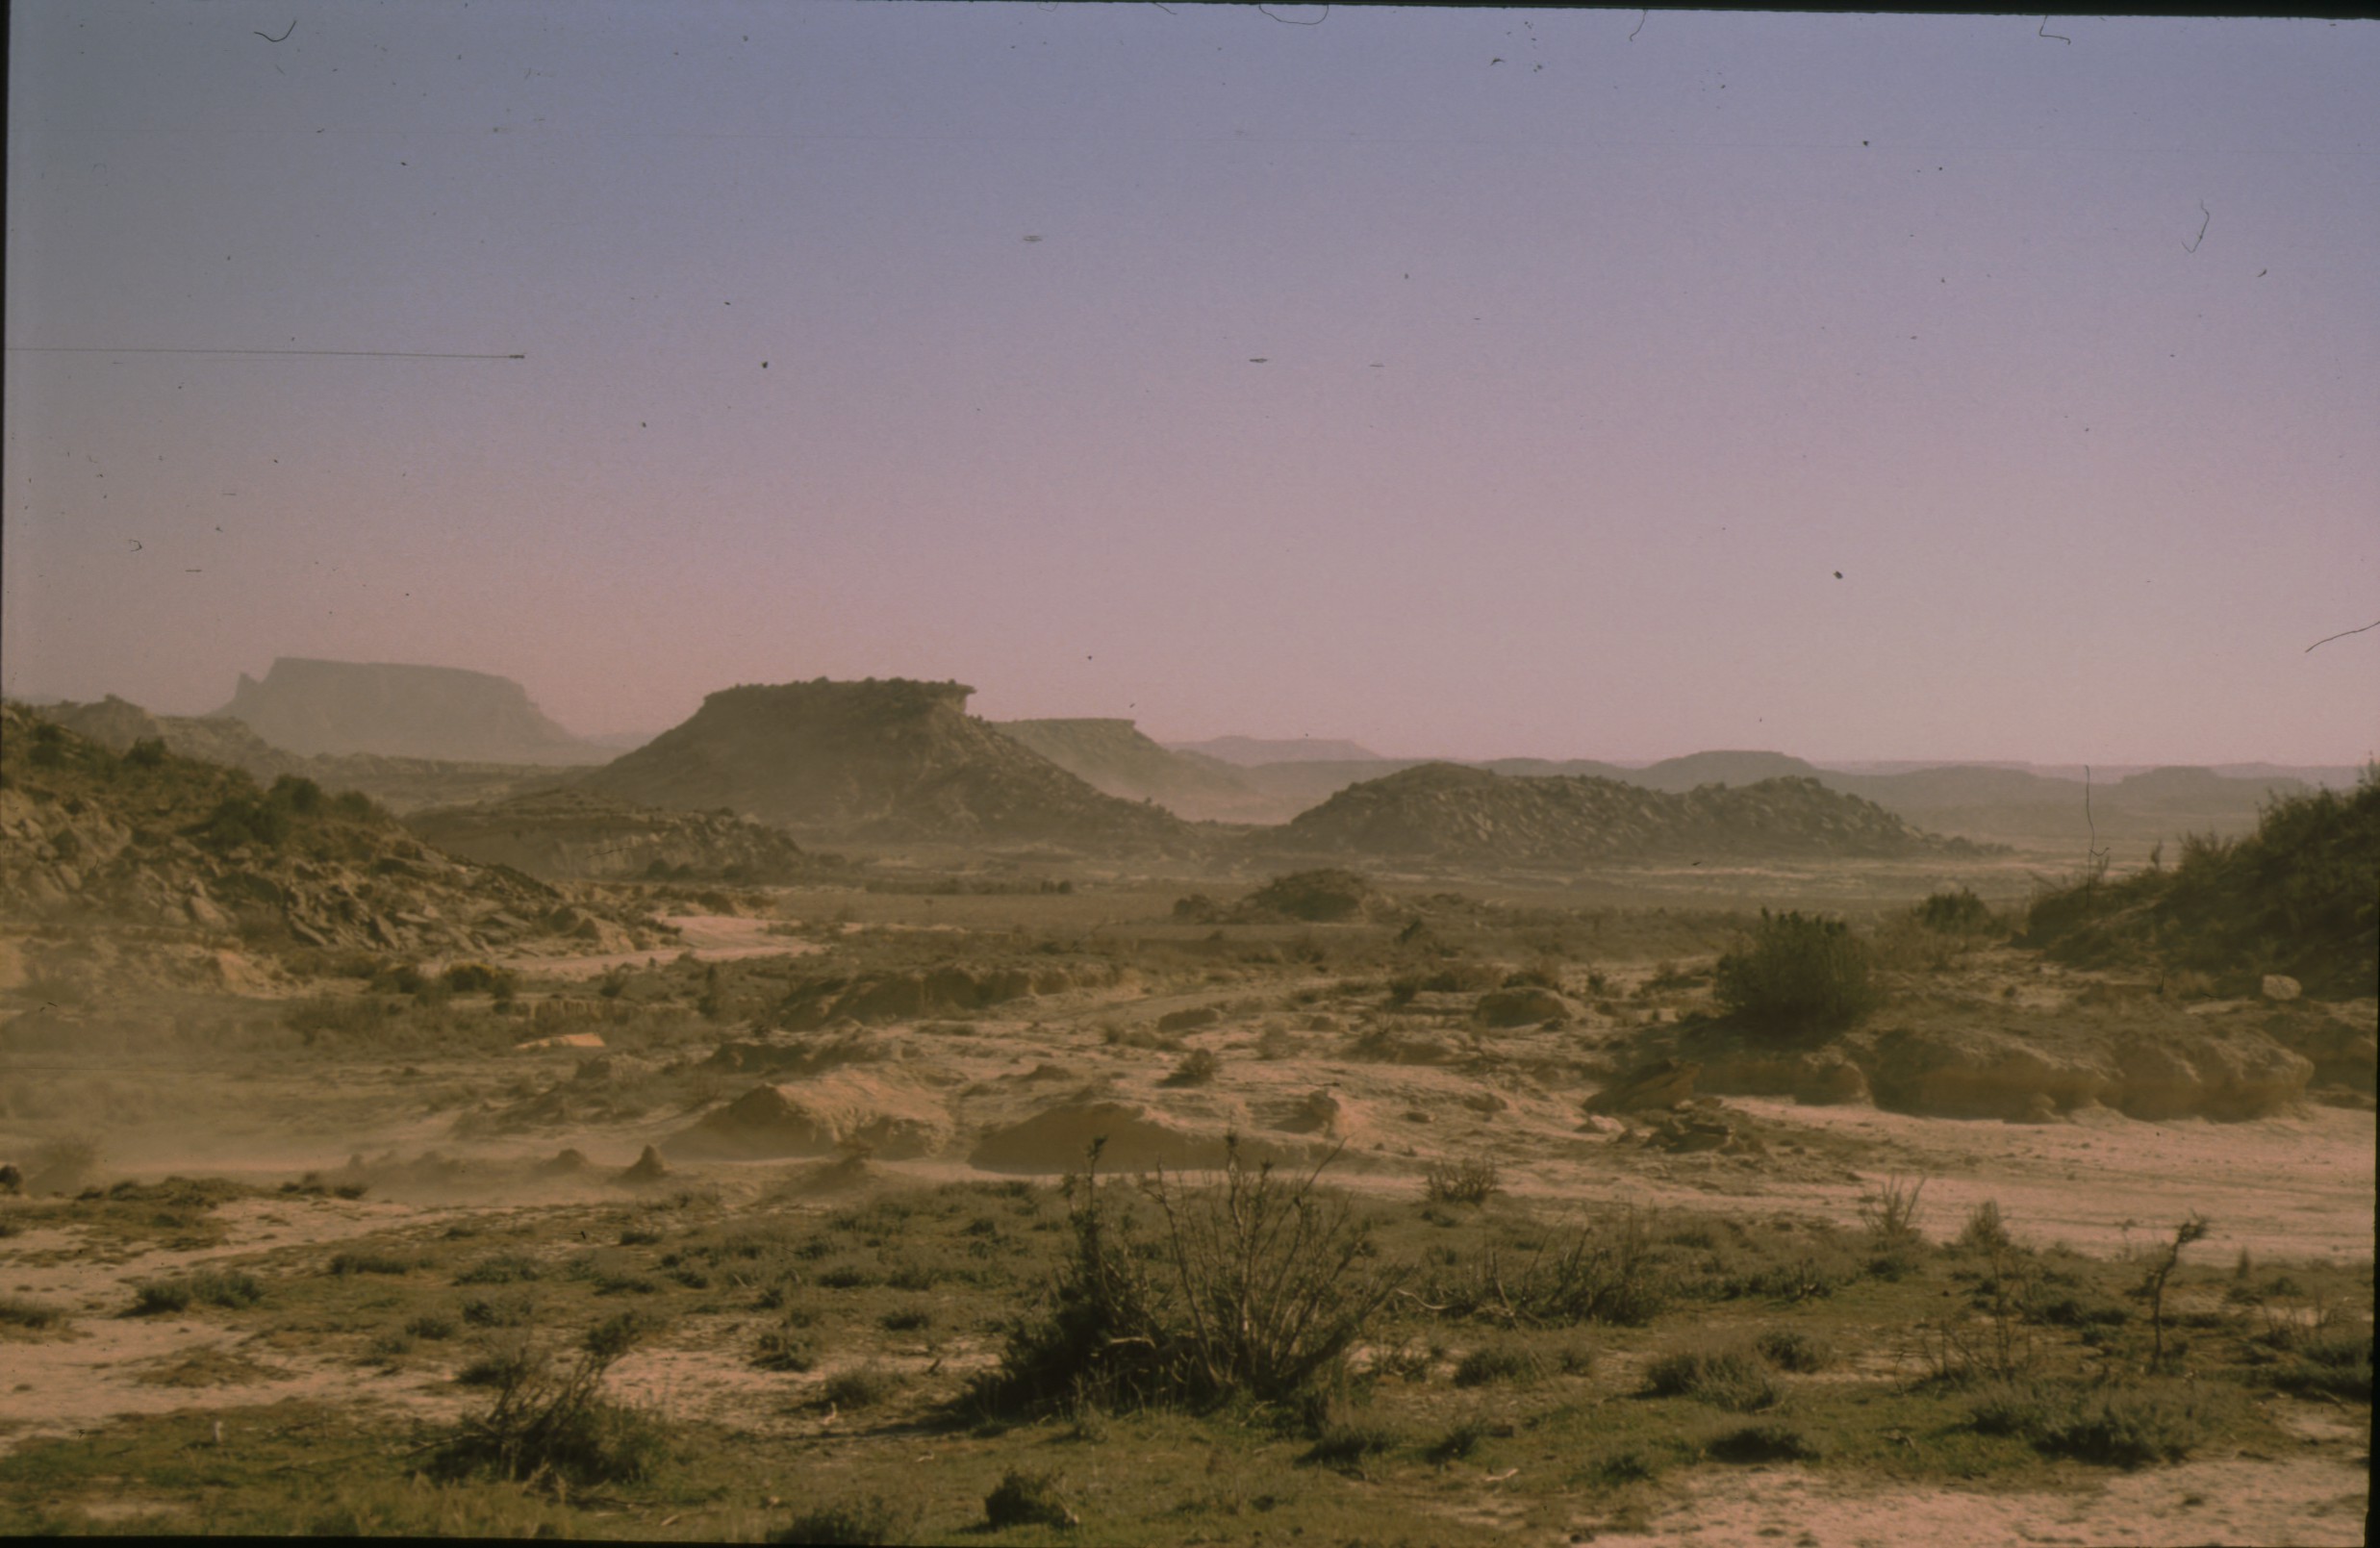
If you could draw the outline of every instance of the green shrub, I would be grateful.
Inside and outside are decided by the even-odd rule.
[[[162,738],[142,738],[135,741],[125,755],[125,763],[138,768],[156,768],[163,765],[167,755],[167,749]]]
[[[1760,926],[1746,947],[1720,957],[1714,975],[1714,997],[1728,1012],[1788,1031],[1835,1030],[1855,1025],[1873,1011],[1880,1000],[1870,981],[1868,951],[1842,921],[1763,910]]]

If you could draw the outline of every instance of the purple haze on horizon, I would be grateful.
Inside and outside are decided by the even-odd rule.
[[[2039,36],[2034,18],[1387,10],[1235,7],[325,4],[288,10],[30,4],[13,8],[1,670],[8,692],[119,693],[163,711],[211,711],[278,654],[464,666],[512,676],[574,730],[661,729],[735,681],[956,675],[990,718],[1126,715],[1163,740],[1313,734],[1397,751],[1647,760],[1708,748],[1773,748],[1814,759],[2358,763],[2380,741],[2380,630],[2305,647],[2380,615],[2380,27],[2366,23],[2073,18]],[[32,353],[26,347],[376,351],[380,354]]]

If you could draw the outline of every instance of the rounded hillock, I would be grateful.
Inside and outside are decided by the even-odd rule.
[[[1686,856],[1885,856],[1962,851],[1966,843],[1921,833],[1872,801],[1834,792],[1809,777],[1772,778],[1745,787],[1705,786],[1678,795],[1608,779],[1575,775],[1502,775],[1486,770],[1436,762],[1351,786],[1258,841],[1264,847],[1294,851],[1372,854],[1470,864],[1567,867],[1603,861]]]

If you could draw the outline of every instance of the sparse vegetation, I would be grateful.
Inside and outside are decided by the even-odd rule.
[[[1109,1199],[1116,1185],[1098,1179],[1098,1146],[1085,1174],[1072,1181],[1074,1249],[1045,1310],[1014,1327],[1000,1368],[982,1390],[995,1407],[1051,1408],[1088,1395],[1111,1409],[1176,1403],[1205,1404],[1241,1392],[1267,1402],[1289,1398],[1335,1373],[1405,1276],[1371,1257],[1371,1237],[1344,1202],[1320,1192],[1318,1174],[1285,1179],[1269,1164],[1249,1165],[1234,1142],[1220,1181],[1199,1188],[1160,1174],[1145,1186],[1160,1221],[1155,1236]]]

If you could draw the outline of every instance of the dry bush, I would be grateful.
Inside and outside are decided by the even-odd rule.
[[[1214,1402],[1240,1392],[1267,1402],[1291,1398],[1343,1373],[1347,1356],[1404,1279],[1403,1270],[1377,1263],[1369,1235],[1344,1200],[1316,1187],[1325,1160],[1305,1176],[1284,1178],[1269,1164],[1248,1167],[1233,1138],[1219,1181],[1197,1187],[1159,1173],[1141,1186],[1159,1222],[1147,1237],[1129,1210],[1114,1206],[1096,1172],[1101,1146],[1094,1144],[1085,1175],[1069,1180],[1074,1248],[1042,1310],[1013,1326],[1000,1366],[976,1388],[979,1399],[994,1408],[1057,1409],[1091,1400],[1110,1409]]]
[[[1456,1163],[1433,1162],[1427,1170],[1424,1188],[1426,1200],[1431,1203],[1480,1205],[1501,1190],[1500,1170],[1492,1156],[1483,1155]]]
[[[491,1373],[496,1398],[486,1411],[467,1418],[433,1456],[432,1472],[452,1480],[483,1473],[517,1482],[552,1480],[570,1485],[636,1481],[649,1476],[667,1453],[665,1434],[652,1420],[605,1397],[602,1389],[607,1371],[641,1338],[646,1326],[630,1312],[593,1329],[582,1340],[577,1358],[564,1367],[539,1353],[525,1351]]]

